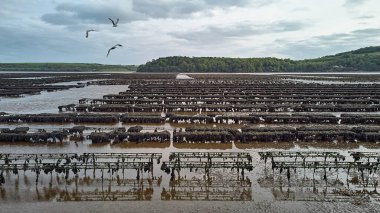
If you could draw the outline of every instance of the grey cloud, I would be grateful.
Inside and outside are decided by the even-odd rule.
[[[358,16],[355,18],[360,19],[371,19],[376,17],[372,15],[361,15],[363,16]]]
[[[92,24],[104,24],[108,22],[107,17],[111,16],[120,18],[121,22],[130,22],[140,20],[146,20],[150,18],[154,19],[179,18],[183,19],[191,17],[195,12],[205,12],[216,8],[220,8],[224,9],[232,7],[242,7],[250,5],[258,7],[264,6],[273,3],[275,0],[256,0],[252,1],[246,0],[169,0],[130,0],[131,8],[127,10],[114,5],[107,1],[100,1],[89,4],[77,3],[62,3],[58,4],[53,13],[44,14],[41,18],[44,21],[51,24],[68,26],[73,25],[77,22],[84,22]]]
[[[373,45],[378,45],[379,41],[380,28],[366,28],[352,31],[348,33],[339,33],[327,35],[313,37],[307,40],[298,41],[294,42],[284,41],[275,41],[279,44],[284,44],[280,51],[281,54],[285,54],[297,59],[313,58],[336,53]]]
[[[199,11],[203,9],[202,1],[164,1],[156,0],[158,1],[146,0],[133,0],[133,10],[137,12],[148,16],[154,18],[167,18],[171,17],[174,18],[179,17],[183,17],[192,13]]]
[[[352,35],[357,37],[361,36],[359,37],[365,36],[367,38],[374,37],[378,37],[380,33],[380,28],[366,28],[368,29],[363,29],[352,31]]]
[[[352,35],[348,33],[335,33],[337,34],[333,34],[327,35],[319,36],[312,38],[312,40],[307,42],[313,42],[318,43],[316,42],[329,43],[335,43],[343,41],[352,39]]]
[[[52,14],[46,14],[42,16],[42,20],[48,23],[56,25],[73,25],[77,24],[77,20],[71,15],[63,13],[54,13]]]
[[[212,5],[227,6],[243,6],[249,3],[251,1],[247,0],[204,0],[208,5]],[[252,1],[255,2],[266,2],[264,1],[259,1],[255,0],[257,1]]]
[[[239,7],[243,7],[249,5],[255,6],[256,7],[260,7],[264,6],[269,5],[275,2],[276,0],[204,0],[206,6],[211,7],[234,7],[232,6]],[[279,0],[277,0],[277,2],[281,1]]]
[[[140,13],[145,14],[152,18],[182,18],[187,17],[192,14],[196,12],[203,12],[211,9],[218,8],[241,7],[250,5],[260,7],[271,4],[275,1],[273,0],[252,0],[254,1],[246,0],[197,0],[193,1],[185,0],[173,0],[169,1],[165,0],[133,0],[133,10]]]
[[[82,62],[99,62],[93,59],[99,51],[100,51],[105,59],[105,54],[103,55],[104,48],[99,48],[99,42],[90,42],[86,40],[84,33],[80,32],[71,33],[61,28],[55,28],[49,29],[49,27],[35,25],[30,28],[23,26],[24,27],[17,26],[8,27],[3,25],[4,26],[0,26],[0,41],[2,52],[0,55],[0,62]]]
[[[271,33],[277,33],[295,31],[305,28],[305,24],[301,22],[285,21],[277,22],[266,25],[255,25],[251,23],[245,22],[229,27],[208,26],[208,27],[202,30],[190,32],[181,32],[171,33],[171,35],[178,39],[182,39],[186,40],[190,42],[199,43],[214,43],[223,41],[227,39],[234,38],[239,38],[248,36],[268,34]]]
[[[337,43],[354,43],[352,42],[359,43],[364,42],[368,40],[376,38],[377,40],[379,33],[380,35],[380,28],[368,28],[364,29],[361,29],[352,31],[348,33],[339,33],[327,35],[319,36],[317,36],[308,41],[305,42],[308,43],[314,43],[318,44],[319,43],[323,44],[326,43],[330,44]]]
[[[368,0],[346,0],[344,4],[344,6],[348,7],[352,7],[360,5],[366,2]]]
[[[103,4],[82,4],[62,3],[57,6],[55,13],[44,14],[41,18],[45,22],[56,25],[62,25],[67,26],[80,24],[82,22],[93,24],[105,24],[110,23],[107,17],[113,18],[120,17],[120,23],[133,21],[147,19],[144,15],[131,11],[109,5]]]
[[[176,38],[186,40],[190,42],[201,43],[211,43],[219,42],[228,38],[235,37],[239,36],[240,37],[251,35],[255,30],[251,29],[247,24],[243,24],[235,26],[234,26],[228,29],[214,26],[210,26],[203,30],[191,32],[172,33],[170,34]]]
[[[272,27],[269,28],[272,28],[274,32],[280,32],[295,31],[303,29],[306,25],[302,22],[292,21],[281,21],[281,22],[274,23]]]
[[[33,30],[26,30],[10,27],[0,27],[1,32],[0,35],[0,44],[2,44],[2,50],[8,54],[0,55],[0,61],[7,62],[15,59],[27,61],[32,60],[41,61],[47,61],[51,57],[55,58],[63,56],[72,55],[74,59],[76,54],[72,53],[78,53],[78,50],[73,49],[77,46],[79,49],[81,53],[83,47],[78,45],[76,41],[66,36],[59,32],[54,33],[46,30],[37,29]],[[71,47],[67,44],[72,44],[72,47]]]

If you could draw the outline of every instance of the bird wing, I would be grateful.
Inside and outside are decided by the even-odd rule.
[[[113,23],[111,24],[115,25],[115,23],[111,18],[107,18]]]
[[[119,21],[119,18],[117,18],[116,25]]]
[[[117,46],[122,47],[122,45],[120,44],[116,44],[115,47]]]
[[[111,47],[108,51],[107,56],[107,58],[109,54],[112,49]]]
[[[86,30],[86,38],[88,38],[89,34],[89,32],[92,32],[97,30],[89,29],[91,30]]]

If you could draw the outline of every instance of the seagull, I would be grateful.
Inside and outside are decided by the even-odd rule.
[[[119,19],[118,17],[115,23],[111,18],[107,18],[112,22],[113,26],[113,27],[117,27],[118,21],[119,23]]]
[[[89,29],[91,30],[86,30],[86,38],[88,38],[89,34],[89,32],[92,32],[97,30]]]
[[[108,50],[107,56],[107,58],[111,50],[116,49],[118,47],[122,47],[122,45],[121,44],[117,44],[115,45]]]

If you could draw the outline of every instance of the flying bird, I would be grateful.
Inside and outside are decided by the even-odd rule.
[[[89,32],[92,32],[97,30],[89,29],[91,30],[86,30],[86,38],[88,38],[89,34]]]
[[[117,18],[116,22],[110,18],[107,18],[112,22],[113,26],[113,27],[117,27],[118,21],[119,23],[119,18]]]
[[[107,58],[111,50],[116,49],[118,47],[122,47],[122,45],[121,44],[117,44],[115,45],[108,50],[107,56]]]

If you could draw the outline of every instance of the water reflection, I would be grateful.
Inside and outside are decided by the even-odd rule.
[[[132,201],[151,200],[153,193],[153,181],[150,179],[143,180],[127,179],[119,180],[121,179],[114,179],[102,180],[98,179],[92,180],[89,178],[83,186],[79,182],[75,182],[75,188],[70,190],[64,189],[59,191],[59,196],[57,197],[57,201]]]
[[[173,145],[175,148],[182,149],[218,149],[223,150],[232,149],[232,143],[173,143]]]
[[[134,201],[151,200],[153,195],[155,185],[159,186],[161,181],[160,178],[154,180],[149,178],[137,180],[134,178],[103,178],[105,179],[97,178],[94,179],[88,176],[80,179],[78,176],[65,180],[64,176],[59,175],[55,175],[51,175],[50,180],[46,180],[40,181],[38,185],[32,184],[28,177],[24,176],[24,182],[19,182],[19,177],[16,179],[14,188],[10,185],[5,185],[0,187],[0,200],[6,202],[13,202],[48,201]]]
[[[189,149],[185,152],[170,152],[171,148],[167,148],[165,153],[142,153],[143,149],[135,149],[141,151],[134,153],[69,153],[25,154],[1,155],[0,166],[1,177],[5,180],[0,185],[0,202],[39,201],[129,201],[148,200],[179,201],[183,200],[194,201],[249,201],[259,199],[285,201],[332,201],[361,203],[371,201],[378,202],[380,198],[377,190],[380,174],[378,169],[380,156],[378,151],[370,152],[300,151],[302,150],[260,152],[258,156],[253,152],[224,151],[212,152],[195,152]],[[271,153],[267,157],[261,153]],[[29,166],[25,167],[26,161]]]
[[[112,146],[116,148],[154,148],[161,149],[170,147],[170,142],[162,142],[164,143],[156,142],[143,143],[129,142],[125,142],[121,143],[113,144]]]
[[[380,199],[380,195],[377,191],[377,187],[380,180],[380,174],[377,169],[379,165],[380,153],[376,152],[351,152],[350,156],[344,156],[336,152],[327,152],[323,153],[319,152],[266,152],[260,153],[261,157],[264,161],[270,160],[272,171],[267,171],[270,169],[265,166],[264,175],[257,180],[260,186],[266,188],[270,188],[273,195],[276,200],[285,201],[317,201],[352,202],[358,204]]]
[[[298,79],[287,79],[288,81],[295,82],[307,83],[312,84],[312,83],[323,84],[339,84],[343,85],[352,84],[379,84],[380,82],[374,81],[365,81],[359,82],[361,81],[356,81],[352,82],[343,80],[339,81],[325,80],[316,80]]]
[[[54,113],[58,112],[58,106],[73,103],[80,99],[85,98],[100,98],[104,95],[112,93],[116,93],[127,90],[128,86],[126,85],[114,85],[102,86],[92,85],[81,88],[74,88],[67,90],[58,91],[50,92],[42,92],[38,95],[32,95],[19,98],[2,98],[0,102],[0,108],[2,112],[22,114],[26,114],[31,113],[31,114],[46,113]]]
[[[252,158],[249,153],[229,152],[206,152],[202,153],[192,152],[176,152],[170,154],[169,161],[165,162],[161,165],[161,169],[171,176],[168,189],[163,188],[161,194],[161,200],[196,200],[219,201],[223,200],[230,201],[237,201],[252,200],[251,180],[246,176],[245,170],[252,171]]]
[[[161,194],[161,200],[195,200],[218,201],[247,201],[252,200],[251,180],[247,179],[243,180],[229,179],[224,179],[219,176],[212,176],[210,180],[205,179],[207,178],[186,177],[182,177],[177,180],[170,180],[169,189],[163,188]]]
[[[0,186],[2,194],[1,199],[5,201],[90,201],[151,200],[153,192],[153,185],[160,186],[162,178],[153,175],[153,161],[159,162],[162,154],[150,153],[85,153],[81,155],[74,153],[45,153],[43,154],[0,154]],[[20,176],[23,176],[23,181],[20,181]]]

